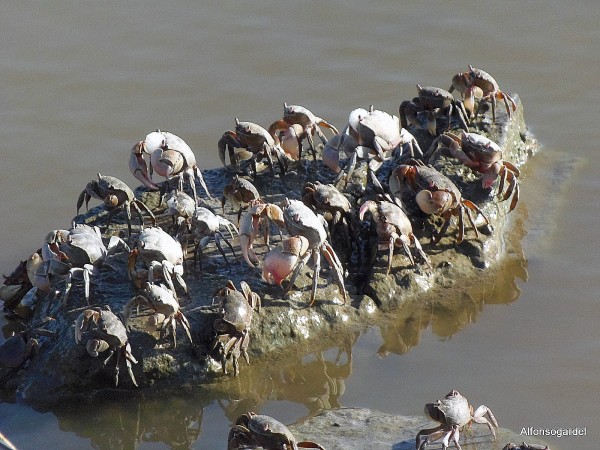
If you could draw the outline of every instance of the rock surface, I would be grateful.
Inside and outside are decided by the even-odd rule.
[[[133,318],[129,338],[133,355],[140,362],[132,367],[142,391],[149,389],[179,390],[183,384],[200,386],[208,391],[220,391],[231,376],[223,376],[220,364],[208,357],[217,310],[212,303],[214,293],[231,279],[237,287],[243,279],[262,297],[263,308],[253,318],[250,334],[249,356],[253,363],[269,362],[294,353],[301,355],[343,345],[369,326],[386,323],[393,311],[393,320],[407,323],[424,308],[431,308],[431,304],[451,315],[456,314],[458,327],[466,298],[470,298],[482,276],[493,276],[495,267],[506,255],[504,234],[510,219],[507,201],[498,203],[493,190],[482,190],[479,177],[454,159],[442,157],[435,161],[435,166],[456,182],[465,197],[478,203],[491,222],[491,227],[481,226],[479,240],[468,230],[464,242],[456,244],[454,224],[444,239],[435,246],[428,242],[435,219],[422,218],[422,226],[416,233],[431,261],[431,269],[414,270],[403,254],[394,254],[391,275],[384,275],[388,257],[379,252],[374,264],[363,267],[350,266],[346,284],[351,299],[344,305],[330,272],[323,271],[319,282],[315,306],[307,308],[312,280],[310,272],[306,267],[289,296],[284,296],[281,287],[265,284],[258,269],[248,267],[239,256],[239,245],[234,241],[238,259],[228,267],[211,244],[205,253],[201,273],[189,260],[184,277],[191,293],[181,297],[182,311],[191,323],[194,345],[190,345],[179,327],[179,346],[172,348],[159,339],[158,333],[150,334],[144,330],[147,317]],[[48,312],[54,319],[45,326],[56,334],[51,338],[41,337],[41,353],[21,370],[0,369],[0,380],[8,393],[32,403],[51,405],[69,398],[87,397],[90,393],[113,389],[114,359],[102,368],[103,358],[91,358],[83,345],[76,345],[73,338],[75,320],[86,307],[81,287],[76,285],[66,308],[58,300],[49,308],[40,300],[30,322],[39,323]],[[511,119],[499,113],[496,124],[490,124],[489,113],[478,121],[476,128],[504,147],[504,157],[519,166],[538,150],[537,142],[526,128],[521,101],[515,96],[519,106]],[[306,159],[294,165],[286,178],[273,177],[267,172],[259,175],[254,184],[269,202],[278,203],[286,196],[298,198],[305,181],[331,182],[335,176],[319,161]],[[127,257],[123,254],[110,261],[117,271],[105,270],[93,279],[92,302],[97,305],[109,305],[114,312],[120,312],[136,292],[126,274]],[[218,198],[232,176],[224,168],[202,172],[212,195]],[[168,226],[171,218],[159,216],[164,207],[158,194],[138,189],[135,194],[158,214],[161,225]],[[355,206],[372,194],[356,181],[365,171],[360,166],[350,184],[348,197]],[[104,226],[107,212],[101,206],[75,218],[75,222]],[[124,218],[122,213],[108,232],[126,237]],[[429,147],[432,138],[421,130],[411,130],[424,150]],[[119,390],[135,391],[122,366]],[[390,164],[381,168],[378,177],[385,182]],[[255,246],[260,257],[268,249],[259,241]],[[225,217],[236,223],[236,212],[229,208]],[[220,208],[218,199],[207,202],[218,212]],[[242,360],[241,372],[249,369]]]
[[[415,450],[415,436],[421,429],[435,427],[436,423],[424,417],[416,416],[405,416],[393,415],[373,410],[358,408],[342,408],[324,412],[306,421],[289,427],[295,437],[299,440],[310,440],[318,443],[328,450],[368,449],[375,450]],[[549,445],[540,440],[521,436],[519,434],[503,428],[498,429],[498,438],[494,441],[487,427],[483,425],[474,424],[470,430],[461,433],[460,444],[464,450],[497,450],[512,442],[519,445],[524,441],[530,444]],[[441,448],[441,441],[435,441],[428,445],[427,449],[434,449]],[[556,446],[551,446],[552,450],[557,450]]]

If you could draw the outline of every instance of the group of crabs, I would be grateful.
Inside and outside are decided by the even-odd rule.
[[[449,90],[417,84],[418,96],[401,104],[398,117],[373,108],[352,110],[343,132],[302,106],[284,104],[284,116],[266,129],[254,123],[235,120],[235,130],[225,132],[217,144],[222,164],[236,173],[224,189],[221,204],[223,211],[228,200],[237,213],[237,225],[215,212],[196,192],[197,181],[212,200],[193,153],[183,139],[169,132],[153,131],[132,147],[129,166],[132,174],[150,191],[160,191],[166,206],[165,215],[172,216],[171,227],[157,227],[157,217],[122,180],[100,174],[82,190],[77,203],[77,211],[94,197],[102,201],[108,214],[105,235],[115,214],[125,211],[128,231],[128,242],[113,234],[106,246],[99,228],[73,222],[72,229],[49,232],[41,248],[7,278],[1,294],[6,306],[18,296],[16,287],[27,278],[35,291],[47,293],[52,299],[59,295],[57,283],[64,283],[63,304],[68,300],[73,280],[83,279],[85,297],[89,304],[89,282],[120,248],[128,252],[128,274],[137,291],[118,316],[107,306],[90,306],[75,319],[75,342],[84,344],[91,357],[107,352],[103,367],[116,355],[114,378],[118,385],[120,360],[124,359],[131,382],[138,386],[131,365],[137,363],[128,340],[129,319],[143,307],[151,311],[146,326],[149,332],[160,331],[161,340],[170,329],[174,348],[177,344],[176,330],[179,323],[192,344],[190,324],[179,306],[178,292],[188,293],[182,272],[189,247],[193,248],[194,265],[203,263],[203,249],[213,241],[229,266],[222,240],[236,256],[230,240],[237,233],[243,258],[250,267],[261,267],[264,280],[291,290],[307,262],[312,258],[313,272],[310,306],[315,300],[323,255],[328,262],[344,303],[349,297],[344,283],[347,261],[341,261],[330,242],[336,228],[342,226],[346,236],[356,236],[353,224],[369,220],[376,229],[378,244],[388,249],[387,275],[391,271],[394,248],[402,247],[412,266],[430,263],[414,232],[406,204],[415,203],[423,214],[442,217],[442,227],[431,236],[433,245],[443,238],[454,216],[458,221],[458,242],[463,241],[465,217],[478,237],[475,213],[489,223],[479,206],[462,196],[459,188],[447,177],[423,161],[438,155],[451,156],[481,175],[481,186],[489,190],[498,178],[498,194],[503,201],[512,198],[508,211],[513,210],[519,198],[518,167],[503,159],[502,147],[481,134],[472,131],[483,104],[491,103],[492,122],[496,122],[496,100],[503,100],[509,119],[518,106],[511,97],[500,90],[496,81],[487,73],[470,65],[467,71],[454,76]],[[239,374],[239,357],[248,358],[249,332],[254,311],[260,311],[260,297],[242,280],[239,291],[231,280],[213,296],[220,312],[213,325],[215,337],[210,351],[222,365],[223,373],[231,360],[234,375]],[[307,182],[298,199],[286,198],[279,204],[266,202],[250,180],[259,176],[258,164],[264,159],[274,176],[276,160],[281,178],[302,155],[304,139],[316,160],[315,133],[323,143],[323,164],[338,174],[334,184]],[[490,410],[482,406],[474,412],[459,392],[453,391],[444,400],[426,406],[427,413],[442,425],[417,434],[417,449],[442,436],[445,449],[450,441],[458,445],[459,429],[471,422],[487,423],[493,434],[497,424]],[[273,418],[249,413],[239,419],[229,435],[229,449],[246,448],[252,445],[274,448],[323,448],[313,443],[297,443],[289,431]],[[0,367],[21,367],[38,346],[35,335],[41,328],[31,328],[7,340],[0,350]],[[357,215],[343,189],[358,163],[366,163],[374,196],[361,203]],[[290,234],[260,258],[252,246],[260,234],[268,246],[271,223]],[[425,130],[435,138],[425,155],[408,127]],[[389,159],[397,161],[385,189],[376,176],[377,170]],[[141,231],[132,238],[131,209],[140,219]],[[334,136],[327,140],[320,127],[330,128]],[[152,177],[154,172],[167,180],[157,184]],[[249,177],[238,176],[244,167],[251,169]],[[144,214],[153,224],[145,227]],[[461,94],[458,100],[452,93],[453,89]],[[346,154],[345,165],[339,158]],[[54,305],[49,300],[48,313]]]

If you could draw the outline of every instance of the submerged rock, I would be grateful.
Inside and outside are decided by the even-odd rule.
[[[290,430],[299,441],[306,440],[317,442],[328,450],[346,450],[352,448],[378,450],[414,450],[416,434],[422,429],[436,427],[436,423],[422,416],[403,416],[388,414],[378,411],[360,408],[341,408],[323,412],[303,422],[289,426]],[[529,444],[537,444],[543,449],[547,444],[538,439],[528,437],[504,428],[500,428],[495,441],[485,425],[473,424],[470,429],[461,433],[460,443],[463,449],[492,450],[501,449],[509,443],[521,444],[524,440]],[[437,448],[441,445],[441,441],[434,441],[427,448]],[[556,450],[556,446],[552,446],[552,450]]]
[[[129,340],[133,355],[139,361],[132,368],[141,389],[136,390],[123,374],[126,370],[122,364],[119,390],[131,390],[130,394],[156,388],[178,391],[182,386],[201,386],[208,391],[221,391],[220,383],[228,383],[232,375],[222,375],[220,364],[209,356],[214,335],[213,323],[218,316],[217,306],[213,304],[213,295],[231,279],[237,287],[243,279],[262,297],[262,310],[254,314],[250,328],[248,353],[252,364],[267,364],[292,354],[302,355],[323,350],[353,339],[358,333],[375,324],[384,328],[389,321],[412,323],[411,318],[432,305],[449,315],[456,314],[456,330],[465,325],[461,318],[466,298],[473,304],[472,294],[483,276],[493,276],[494,270],[506,255],[505,233],[509,223],[508,201],[498,203],[493,191],[481,187],[480,177],[452,158],[440,157],[435,162],[435,167],[450,177],[460,188],[464,197],[478,203],[490,221],[490,227],[480,226],[480,236],[477,240],[469,229],[462,243],[456,244],[454,224],[438,245],[427,242],[437,218],[422,217],[415,232],[431,262],[431,268],[413,269],[403,254],[395,253],[390,274],[386,276],[387,257],[380,252],[363,266],[350,265],[346,285],[350,298],[345,305],[331,273],[323,271],[319,280],[315,305],[308,307],[313,272],[306,267],[287,297],[279,286],[272,286],[262,280],[260,269],[248,267],[237,252],[237,260],[227,265],[212,245],[204,251],[202,270],[194,268],[191,260],[186,262],[184,277],[190,293],[180,297],[181,309],[191,324],[193,345],[181,338],[176,348],[169,347],[170,340],[146,331],[146,316],[132,319]],[[89,393],[114,389],[113,379],[116,357],[103,364],[107,356],[91,357],[83,345],[75,345],[73,322],[86,306],[81,286],[74,286],[68,305],[39,303],[31,323],[39,322],[49,313],[54,319],[46,326],[56,334],[51,338],[41,338],[40,354],[21,369],[0,369],[0,381],[9,393],[35,404],[53,404],[68,398],[86,397]],[[499,113],[494,125],[486,114],[476,126],[503,147],[504,158],[519,166],[537,151],[537,142],[527,130],[520,101],[516,96],[518,107],[511,119]],[[299,198],[305,181],[331,182],[335,176],[321,162],[306,159],[293,165],[290,173],[283,178],[273,177],[268,172],[259,175],[254,183],[267,201],[278,204],[285,196]],[[117,271],[105,270],[93,278],[92,303],[99,306],[108,305],[117,313],[137,292],[127,276],[127,257],[123,254],[110,261]],[[218,196],[232,176],[224,168],[204,171],[204,178],[213,196]],[[162,226],[170,226],[170,218],[160,215],[165,208],[159,194],[138,188],[136,195],[153,209]],[[101,206],[75,218],[75,222],[103,226],[107,215]],[[122,213],[107,232],[125,236],[127,227]],[[428,148],[433,138],[421,130],[411,130],[424,150]],[[418,341],[418,332],[409,327],[403,344],[409,347]],[[390,167],[384,164],[378,177],[385,183]],[[260,241],[254,247],[261,258],[268,248]],[[237,211],[229,209],[225,216],[235,224]],[[355,208],[363,199],[347,194]],[[355,172],[352,184],[365,170],[360,167]],[[360,195],[373,195],[369,189],[358,190]],[[217,211],[220,206],[217,200],[208,203]],[[240,369],[242,373],[248,368],[242,359]],[[357,259],[350,251],[348,257]]]

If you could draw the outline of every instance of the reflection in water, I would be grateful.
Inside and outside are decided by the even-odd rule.
[[[308,411],[304,417],[310,417],[323,410],[337,408],[341,406],[339,399],[345,391],[345,382],[352,372],[352,347],[360,334],[356,334],[339,347],[335,348],[335,356],[328,358],[330,351],[319,351],[306,355],[299,360],[278,362],[266,368],[255,368],[253,373],[249,378],[253,380],[248,388],[241,390],[236,398],[217,401],[232,424],[241,415],[249,411],[259,412],[262,405],[268,401],[288,401],[305,405]]]
[[[60,410],[55,411],[60,423],[61,429],[75,432],[82,437],[90,439],[92,447],[96,449],[134,449],[144,442],[165,443],[169,448],[181,450],[190,449],[200,436],[203,413],[203,406],[195,399],[169,397],[158,395],[156,399],[130,399],[118,401],[114,399],[98,404],[78,405],[63,405]]]
[[[468,289],[459,298],[452,298],[452,292],[440,292],[439,300],[432,302],[413,303],[402,308],[391,318],[379,326],[383,342],[377,352],[378,356],[385,357],[391,353],[403,355],[419,343],[421,333],[430,326],[435,335],[445,338],[451,337],[474,321],[485,304],[506,304],[514,302],[520,296],[520,289],[517,284],[517,280],[528,281],[527,262],[520,242],[525,235],[524,224],[527,218],[526,206],[521,204],[518,216],[514,218],[513,226],[506,240],[507,250],[507,257],[502,260],[497,268],[493,268],[469,283]]]

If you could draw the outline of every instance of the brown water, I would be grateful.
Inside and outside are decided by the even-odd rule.
[[[375,328],[358,338],[351,351],[352,361],[344,354],[336,365],[336,350],[298,362],[283,362],[284,370],[256,370],[237,387],[248,395],[242,405],[199,398],[107,404],[90,412],[74,406],[52,413],[39,413],[24,405],[0,403],[0,428],[20,448],[223,448],[231,418],[248,405],[290,423],[322,407],[357,406],[404,414],[421,414],[424,403],[458,387],[475,405],[486,403],[504,426],[515,430],[530,426],[548,428],[587,427],[587,437],[547,438],[560,448],[597,448],[599,391],[598,269],[600,265],[598,148],[600,91],[597,86],[600,40],[600,9],[595,1],[465,2],[287,2],[276,1],[200,3],[135,1],[121,2],[3,3],[0,27],[2,177],[0,183],[1,272],[6,273],[38,247],[48,230],[69,226],[80,190],[101,171],[136,185],[126,165],[132,145],[156,127],[177,133],[191,145],[202,168],[219,167],[216,142],[224,131],[232,127],[235,117],[265,125],[281,116],[283,102],[302,104],[342,128],[350,110],[371,104],[394,113],[401,101],[416,95],[415,83],[449,87],[451,76],[471,63],[492,73],[505,91],[518,93],[524,101],[526,120],[545,150],[529,162],[522,181],[523,196],[515,216],[515,253],[494,282],[486,282],[474,304],[452,315],[416,318],[414,323]],[[199,438],[193,430],[201,419]]]

